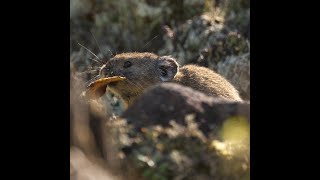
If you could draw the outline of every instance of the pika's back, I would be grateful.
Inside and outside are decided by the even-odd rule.
[[[230,82],[220,75],[212,70],[211,70],[207,68],[195,65],[186,65],[182,67],[181,67],[178,72],[174,79],[174,82],[180,83],[180,84],[188,86],[200,91],[208,95],[215,96],[224,97],[224,98],[238,101],[242,101],[237,90],[235,88]]]
[[[142,59],[147,58],[151,60],[153,59],[157,59],[160,57],[155,54],[147,52],[140,53],[134,52],[127,52],[129,53],[124,53],[118,54],[113,58],[118,59],[125,59],[123,60],[130,59]]]

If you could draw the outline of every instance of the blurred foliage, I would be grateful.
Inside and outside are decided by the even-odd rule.
[[[240,117],[234,117],[227,120],[221,129],[221,137],[210,133],[207,138],[198,129],[196,124],[191,117],[186,117],[187,126],[180,125],[172,121],[170,127],[164,128],[156,125],[150,128],[142,128],[140,132],[133,129],[123,120],[118,119],[108,123],[108,128],[112,129],[111,135],[117,143],[117,147],[119,151],[119,159],[122,159],[124,170],[135,167],[136,171],[140,172],[145,179],[155,179],[159,180],[172,179],[183,179],[187,180],[200,179],[206,180],[213,179],[241,179],[245,180],[250,179],[249,146],[249,125],[247,119]],[[130,166],[125,166],[130,163]]]
[[[213,16],[215,21],[223,21],[226,19],[226,25],[236,29],[240,29],[246,26],[249,20],[249,0],[231,0],[227,1],[209,0],[166,0],[162,1],[148,0],[134,0],[130,1],[122,0],[71,0],[71,2],[77,1],[80,4],[85,4],[77,8],[78,15],[71,16],[71,50],[74,51],[79,49],[75,42],[82,42],[92,49],[98,50],[97,46],[90,34],[90,30],[98,40],[100,45],[111,48],[111,50],[119,52],[124,51],[143,51],[142,47],[156,35],[164,36],[163,26],[168,26],[172,28],[176,27],[184,23],[188,20],[207,12]],[[161,43],[155,43],[153,50],[158,50],[162,48]],[[162,37],[158,37],[158,42],[161,42]]]

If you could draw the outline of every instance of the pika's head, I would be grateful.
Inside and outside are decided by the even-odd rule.
[[[158,56],[152,53],[124,53],[116,55],[112,58],[105,64],[101,68],[99,73],[101,78],[106,77],[118,76],[122,76],[126,78],[125,80],[117,82],[111,83],[106,88],[113,93],[121,97],[125,102],[129,104],[147,88],[158,83],[163,82],[167,82],[173,80],[178,71],[179,66],[175,59],[169,56]]]

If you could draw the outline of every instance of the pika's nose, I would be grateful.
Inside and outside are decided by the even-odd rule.
[[[121,70],[120,71],[116,69],[112,70],[111,70],[108,72],[109,76],[123,76],[123,74]]]

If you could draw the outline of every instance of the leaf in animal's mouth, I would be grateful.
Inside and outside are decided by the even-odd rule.
[[[87,86],[87,90],[85,92],[85,96],[90,99],[95,99],[99,98],[105,94],[107,85],[110,83],[121,81],[126,79],[125,77],[119,76],[114,76],[112,77],[102,78],[95,81],[94,81]]]

